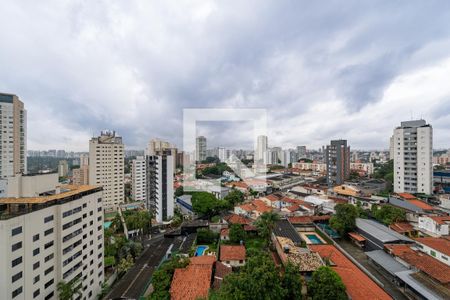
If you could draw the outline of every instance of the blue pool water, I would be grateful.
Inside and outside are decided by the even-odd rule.
[[[327,224],[324,224],[320,223],[316,225],[318,226],[324,231],[332,238],[340,238],[340,235]]]
[[[202,246],[198,246],[196,249],[194,256],[200,256],[204,255],[205,252],[208,247],[208,246],[201,245]]]
[[[307,234],[306,237],[314,244],[323,244],[321,240],[314,234]]]
[[[112,222],[108,221],[109,222],[104,222],[104,226],[103,224],[105,230],[106,229],[107,229],[111,226]]]

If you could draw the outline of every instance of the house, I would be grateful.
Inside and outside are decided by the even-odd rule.
[[[234,207],[234,211],[236,214],[248,217],[251,217],[255,219],[265,212],[269,212],[273,210],[272,209],[269,205],[268,207],[265,202],[259,199],[256,199],[251,202],[247,203],[237,206]]]
[[[361,196],[361,190],[353,186],[349,185],[341,185],[333,187],[333,192],[339,195],[350,196]]]
[[[416,238],[417,247],[422,251],[435,258],[446,265],[450,266],[450,237],[441,238],[427,237],[420,238]]]
[[[170,290],[171,300],[195,300],[199,298],[206,298],[210,289],[214,264],[216,260],[214,256],[199,256],[190,258],[190,263],[186,268],[180,269],[175,269]]]
[[[228,266],[235,267],[239,267],[245,265],[246,255],[246,250],[244,246],[242,245],[221,245],[220,248],[220,261],[224,264]]]
[[[374,299],[385,300],[392,299],[389,295],[361,270],[333,245],[308,245],[308,248],[315,253],[319,254],[322,259],[328,261],[331,267],[341,278],[346,288],[346,291],[350,299],[355,300],[361,300]]]
[[[230,274],[232,271],[232,267],[230,266],[228,266],[219,261],[216,261],[215,266],[214,279],[213,284],[213,288],[215,289],[219,289],[226,275]]]
[[[389,228],[403,235],[410,237],[417,236],[418,231],[415,229],[413,225],[412,225],[408,222],[397,222],[390,225],[389,224]]]
[[[434,236],[438,236],[449,235],[450,217],[450,216],[433,216],[426,215],[419,217],[419,219],[418,226],[420,230],[428,234],[430,234]]]
[[[229,225],[236,224],[244,225],[251,224],[252,222],[252,220],[236,214],[231,214],[229,215],[224,217],[224,219]]]

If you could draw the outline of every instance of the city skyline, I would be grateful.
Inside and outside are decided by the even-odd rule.
[[[67,147],[77,151],[86,150],[89,137],[105,128],[116,129],[130,148],[143,148],[149,137],[161,137],[181,146],[183,108],[202,107],[266,108],[268,112],[268,126],[273,145],[306,144],[311,148],[318,148],[333,139],[345,138],[357,149],[386,149],[394,125],[404,120],[424,118],[435,128],[435,148],[449,147],[446,137],[450,135],[449,101],[450,89],[447,82],[450,72],[449,12],[448,4],[409,3],[407,10],[400,3],[358,4],[331,2],[327,5],[304,2],[224,3],[206,2],[188,3],[142,2],[108,5],[88,2],[81,4],[60,3],[54,10],[40,4],[7,1],[2,7],[4,13],[0,23],[0,39],[9,41],[0,50],[0,63],[4,70],[0,76],[0,91],[18,95],[26,105],[29,116],[28,149],[59,148]],[[230,125],[233,141],[245,140],[246,132]]]

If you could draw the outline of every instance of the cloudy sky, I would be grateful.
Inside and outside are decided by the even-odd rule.
[[[333,138],[347,138],[352,147],[362,149],[386,148],[393,128],[403,120],[422,117],[434,126],[436,148],[450,147],[450,1],[366,1],[363,6],[360,1],[193,1],[29,1],[7,0],[0,3],[0,92],[16,93],[25,103],[28,113],[28,149],[59,148],[69,150],[87,150],[89,137],[103,129],[114,129],[121,135],[129,148],[143,148],[150,138],[160,137],[181,145],[183,108],[267,108],[269,145],[289,147],[302,144],[317,148]],[[246,146],[250,143],[248,123],[222,124],[199,124],[199,132],[210,136],[212,143],[233,147]]]

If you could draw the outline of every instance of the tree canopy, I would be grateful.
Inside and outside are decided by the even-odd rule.
[[[206,192],[193,192],[191,202],[192,200],[192,206],[195,213],[202,216],[206,216],[210,218],[215,215],[219,212],[223,210],[228,208],[227,202],[223,200],[218,200],[213,194]]]
[[[224,200],[228,202],[230,208],[234,207],[234,206],[243,202],[244,200],[244,194],[240,191],[236,189],[232,189],[224,198]]]
[[[390,205],[384,205],[379,208],[377,205],[373,205],[372,208],[372,214],[374,218],[380,222],[384,223],[386,225],[390,225],[396,222],[403,221],[407,218],[406,217],[405,213],[402,209],[394,207]]]
[[[336,214],[330,219],[330,226],[337,231],[342,235],[344,235],[349,232],[353,230],[356,226],[356,219],[358,216],[358,210],[354,205],[350,204],[337,204],[335,207]]]
[[[327,300],[331,299],[340,300],[348,299],[348,298],[345,292],[345,286],[342,281],[338,274],[331,268],[327,266],[322,266],[313,273],[312,278],[308,285],[309,293],[313,300]]]
[[[159,269],[155,271],[152,277],[153,292],[150,297],[151,300],[170,300],[170,295],[169,291],[173,275],[176,268],[184,268],[188,265],[189,261],[188,259],[175,256],[174,255],[171,259],[163,263]]]
[[[242,225],[240,224],[232,224],[230,227],[229,233],[230,241],[233,243],[240,243],[240,241],[244,241],[246,237],[246,233],[244,230]]]
[[[259,235],[263,237],[269,241],[270,240],[270,236],[275,224],[279,219],[279,215],[273,212],[265,212],[256,220],[255,224],[258,230]]]

